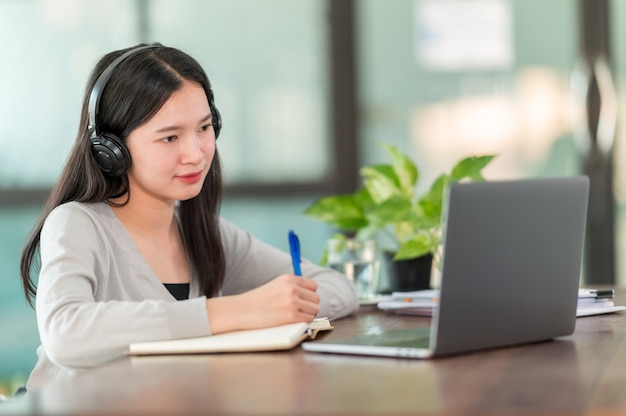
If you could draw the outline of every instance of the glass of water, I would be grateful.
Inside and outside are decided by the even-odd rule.
[[[354,285],[360,300],[366,300],[376,297],[378,286],[379,264],[375,240],[339,239],[332,239],[328,241],[328,267],[338,271],[344,274],[352,281]]]

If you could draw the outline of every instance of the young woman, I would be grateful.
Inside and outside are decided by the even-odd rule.
[[[303,261],[301,277],[293,275],[290,255],[260,241],[218,216],[222,187],[216,140],[222,125],[208,78],[198,63],[182,51],[156,44],[139,46],[105,55],[96,66],[87,86],[78,134],[67,163],[24,250],[21,265],[21,274],[27,300],[35,299],[41,345],[38,350],[39,359],[26,385],[30,391],[53,379],[121,357],[131,342],[202,336],[243,329],[250,329],[311,320],[318,315],[336,319],[354,312],[358,306],[355,290],[345,276]],[[30,275],[40,262],[37,289]]]

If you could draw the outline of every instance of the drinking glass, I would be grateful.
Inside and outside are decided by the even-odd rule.
[[[376,244],[375,240],[339,239],[332,239],[328,241],[328,266],[344,274],[352,281],[354,285],[360,300],[365,301],[376,296],[378,288],[379,266]]]

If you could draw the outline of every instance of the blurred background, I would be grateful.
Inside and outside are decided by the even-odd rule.
[[[422,187],[464,155],[491,153],[499,155],[484,173],[490,180],[588,174],[592,184],[583,279],[586,285],[625,285],[626,267],[618,254],[624,252],[626,179],[623,163],[624,78],[626,74],[626,21],[626,2],[615,0],[185,0],[0,0],[0,288],[0,380],[26,377],[35,363],[38,338],[34,311],[25,303],[18,274],[21,248],[61,170],[77,132],[80,107],[89,72],[102,54],[144,42],[159,42],[182,49],[198,59],[210,77],[224,124],[218,143],[227,185],[221,214],[272,245],[287,250],[287,231],[294,228],[301,237],[304,256],[317,262],[333,229],[304,216],[301,211],[320,196],[354,191],[359,185],[358,166],[387,160],[378,142],[398,145],[418,163]]]

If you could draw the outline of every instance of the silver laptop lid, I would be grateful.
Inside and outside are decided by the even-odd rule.
[[[473,183],[455,183],[449,187],[442,220],[443,266],[442,270],[440,306],[433,319],[436,340],[430,342],[436,356],[494,347],[539,341],[571,334],[575,329],[577,295],[580,279],[589,187],[588,177],[576,177]]]

